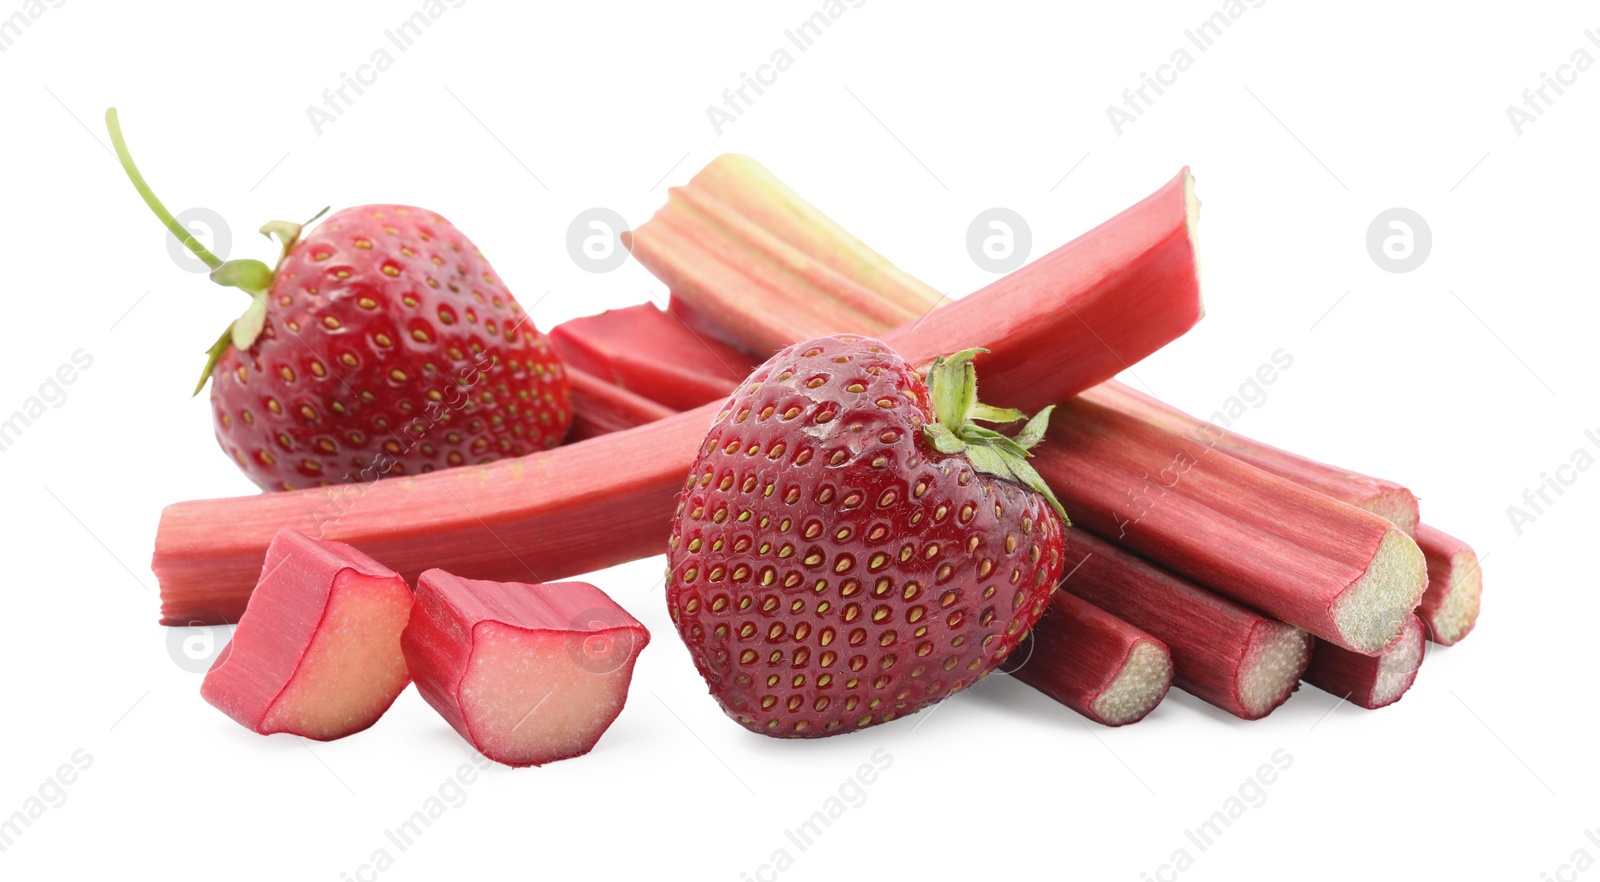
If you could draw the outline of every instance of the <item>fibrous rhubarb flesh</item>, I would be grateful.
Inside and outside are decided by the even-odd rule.
[[[543,579],[558,579],[659,553],[684,475],[717,409],[715,403],[656,423],[518,458],[365,484],[171,505],[162,514],[152,566],[161,584],[164,623],[225,622],[242,612],[259,560],[273,532],[286,526],[349,543],[381,558],[409,578],[432,566],[448,567],[473,578],[524,579],[530,568]],[[931,313],[912,327],[880,336],[914,365],[966,348],[987,349],[975,362],[985,378],[985,398],[1032,412],[1104,381],[1187,330],[1202,315],[1192,237],[1193,201],[1188,174],[1184,172],[1162,189],[1100,227],[994,284]],[[724,279],[739,279],[721,263]]]
[[[1450,646],[1467,636],[1475,628],[1481,604],[1482,573],[1478,558],[1472,548],[1464,542],[1424,523],[1419,528],[1415,537],[1427,561],[1429,583],[1416,612],[1426,626],[1429,639],[1440,645]]]
[[[1174,679],[1174,662],[1165,643],[1069,592],[1057,591],[1025,643],[1017,649],[1001,669],[1082,715],[1107,726],[1121,726],[1142,720],[1165,696]]]
[[[290,529],[277,533],[267,551],[258,584],[229,644],[221,651],[202,683],[201,696],[240,724],[260,734],[286,732],[318,740],[332,740],[369,728],[390,706],[409,681],[399,638],[412,607],[412,590],[398,574],[346,544],[316,541]]]
[[[1318,688],[1368,709],[1377,709],[1398,701],[1411,686],[1424,659],[1426,646],[1425,627],[1420,618],[1412,616],[1399,636],[1378,655],[1364,655],[1348,651],[1324,642],[1318,642],[1304,679]]]
[[[1067,575],[1060,591],[1081,597],[1165,643],[1172,656],[1175,686],[1244,720],[1260,719],[1282,704],[1294,692],[1310,658],[1313,639],[1305,631],[1256,613],[1153,565],[1082,530],[1071,530],[1066,537]]]
[[[419,692],[457,732],[486,757],[510,766],[538,765],[587,754],[623,709],[637,656],[649,641],[648,630],[600,590],[586,583],[526,584],[464,579],[434,568],[420,576],[415,605],[400,642]]]

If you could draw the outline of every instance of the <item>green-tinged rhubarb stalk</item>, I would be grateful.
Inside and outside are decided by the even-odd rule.
[[[821,263],[885,301],[917,317],[949,301],[947,297],[894,265],[803,199],[756,160],[740,154],[722,154],[700,171],[682,190],[700,197],[702,201],[717,201],[808,258]]]

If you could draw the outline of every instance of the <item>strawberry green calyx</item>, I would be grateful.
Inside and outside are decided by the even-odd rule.
[[[209,279],[220,285],[239,289],[251,297],[251,304],[219,337],[208,350],[208,361],[193,394],[198,394],[209,378],[213,368],[230,346],[243,350],[249,348],[261,334],[268,311],[267,295],[273,285],[276,269],[259,260],[251,259],[222,260],[208,250],[182,225],[155,195],[135,164],[125,142],[115,108],[107,108],[105,122],[117,156],[126,174],[145,203],[179,242],[197,256],[210,270]],[[278,264],[286,257],[298,239],[304,225],[283,221],[272,221],[262,226],[260,232],[269,238],[277,237],[281,245]]]
[[[1070,527],[1070,519],[1048,485],[1028,461],[1031,451],[1042,439],[1055,405],[1048,406],[1033,416],[1014,437],[979,425],[977,421],[1002,424],[1024,420],[1027,415],[1016,409],[991,407],[978,401],[976,371],[971,359],[988,350],[975,348],[940,357],[930,368],[927,382],[937,420],[922,427],[927,442],[941,453],[963,455],[978,472],[1012,481],[1042,495]]]

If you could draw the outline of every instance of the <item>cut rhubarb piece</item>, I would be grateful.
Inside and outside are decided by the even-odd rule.
[[[1232,458],[1210,454],[1194,440],[1080,397],[1059,405],[1032,462],[1080,526],[1235,601],[1358,653],[1377,654],[1400,633],[1427,586],[1426,566],[1417,544],[1393,523]]]
[[[1192,439],[1207,449],[1220,451],[1271,473],[1390,520],[1410,535],[1414,535],[1418,524],[1418,500],[1408,489],[1391,481],[1371,477],[1324,464],[1230,432],[1215,423],[1199,419],[1117,381],[1112,381],[1085,392],[1084,397]]]
[[[1427,589],[1417,609],[1417,614],[1426,626],[1429,639],[1440,645],[1451,646],[1466,636],[1474,629],[1480,610],[1482,586],[1482,572],[1477,555],[1468,544],[1424,523],[1417,530],[1416,539],[1426,558],[1429,580]]]
[[[697,334],[681,320],[649,303],[567,321],[549,330],[550,341],[565,364],[676,411],[686,410],[723,397],[761,362],[719,340]],[[648,341],[648,349],[641,348],[640,341]]]
[[[1305,673],[1305,680],[1318,688],[1368,709],[1377,709],[1398,701],[1412,685],[1425,656],[1425,626],[1419,617],[1412,616],[1399,636],[1377,656],[1359,654],[1319,641],[1313,653],[1311,663]]]
[[[412,592],[402,577],[358,550],[341,543],[315,540],[288,529],[278,532],[268,548],[258,584],[229,644],[222,649],[203,681],[201,691],[203,698],[244,726],[260,734],[286,732],[326,742],[369,728],[391,705],[410,680],[399,641],[412,607]]]
[[[1069,572],[1060,591],[1081,597],[1165,643],[1172,655],[1175,686],[1244,720],[1260,719],[1282,704],[1294,692],[1310,659],[1313,639],[1305,631],[1258,614],[1153,565],[1080,529],[1065,531],[1066,566]],[[1042,620],[1037,629],[1049,627]]]
[[[607,382],[585,371],[567,364],[566,371],[573,395],[573,423],[568,435],[569,442],[598,436],[664,419],[678,411]]]
[[[1163,699],[1173,681],[1174,665],[1167,647],[1159,640],[1074,595],[1058,590],[1026,641],[1001,667],[1013,676],[1086,717],[1107,726],[1121,726],[1141,720]]]
[[[486,757],[509,766],[540,765],[587,754],[623,709],[637,656],[650,640],[646,629],[602,591],[586,583],[525,584],[463,579],[437,568],[421,574],[416,602],[400,643],[420,693],[454,729]]]
[[[716,403],[647,426],[517,458],[365,484],[174,504],[163,511],[151,565],[161,584],[163,622],[170,624],[217,623],[236,619],[246,603],[259,561],[273,533],[286,526],[349,543],[386,561],[408,579],[429,567],[445,566],[472,578],[515,579],[532,569],[544,578],[563,578],[659,553],[689,465],[718,409]],[[1100,227],[1021,270],[1018,282],[999,281],[880,339],[917,365],[965,348],[987,349],[974,361],[985,377],[985,399],[1032,412],[1104,381],[1187,330],[1202,315],[1192,238],[1192,196],[1186,172],[1159,191]],[[758,297],[732,273],[722,274],[746,298]]]

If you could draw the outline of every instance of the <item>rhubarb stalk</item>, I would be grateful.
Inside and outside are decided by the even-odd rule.
[[[944,295],[899,269],[796,194],[767,169],[746,155],[723,154],[707,165],[682,189],[701,195],[703,200],[716,200],[811,259],[824,263],[831,269],[917,317],[948,301]]]
[[[1466,543],[1428,525],[1421,525],[1415,537],[1426,558],[1429,580],[1428,587],[1417,609],[1417,614],[1426,626],[1429,638],[1439,645],[1450,646],[1467,636],[1475,626],[1480,610],[1482,586],[1482,573],[1477,555]]]
[[[1078,397],[1060,405],[1033,462],[1079,525],[1225,596],[1353,651],[1374,655],[1399,634],[1427,585],[1425,562],[1415,543],[1391,522],[1229,457],[1208,455],[1197,441]]]
[[[1058,590],[1026,642],[1011,655],[1001,669],[1087,718],[1108,726],[1121,726],[1141,720],[1164,698],[1174,678],[1173,659],[1163,642],[1072,594]]]
[[[965,322],[1005,323],[1006,351],[994,351],[976,364],[984,376],[1003,376],[1020,388],[1054,385],[1049,375],[1068,363],[1084,375],[1108,379],[1191,327],[1201,316],[1193,232],[1198,204],[1186,169],[1155,193],[1088,233],[924,319],[900,307],[875,313],[862,307],[860,292],[827,274],[830,268],[795,248],[784,253],[779,239],[748,222],[739,225],[737,213],[710,214],[680,192],[626,240],[637,258],[703,318],[712,320],[750,351],[764,357],[797,340],[835,332],[873,333],[904,353],[926,351],[953,327],[935,319],[954,314]],[[1031,301],[1052,313],[1052,322],[1038,322],[1034,315],[994,308],[1011,300]],[[910,322],[888,338],[896,316]]]
[[[1418,501],[1410,491],[1396,483],[1351,472],[1302,457],[1230,432],[1214,423],[1197,418],[1114,380],[1084,392],[1085,398],[1134,416],[1174,433],[1189,437],[1207,449],[1221,452],[1268,472],[1390,520],[1409,535],[1414,535],[1418,524]]]
[[[1376,656],[1353,653],[1327,643],[1318,641],[1305,674],[1306,681],[1323,690],[1367,709],[1377,709],[1398,701],[1413,683],[1425,654],[1424,624],[1417,616],[1411,616],[1400,635]]]
[[[576,368],[613,385],[679,412],[723,397],[761,362],[721,341],[698,335],[680,320],[648,303],[563,322],[549,330],[549,340],[568,369]],[[583,411],[575,404],[575,416]],[[646,349],[637,344],[647,340]]]
[[[678,413],[680,409],[661,404],[567,364],[565,369],[573,395],[573,423],[568,435],[569,442],[594,437],[656,421]]]
[[[553,580],[660,553],[678,492],[717,406],[712,404],[646,426],[522,457],[357,485],[171,505],[162,513],[152,567],[161,583],[164,623],[229,622],[242,612],[271,535],[284,526],[355,545],[410,578],[435,565],[471,578],[523,581]],[[1131,209],[1016,273],[933,313],[916,325],[880,337],[915,365],[969,347],[989,350],[975,359],[988,397],[1032,412],[1103,381],[1186,331],[1201,315],[1192,235],[1193,199],[1187,172]]]
[[[1082,598],[1164,642],[1171,652],[1177,687],[1244,720],[1260,719],[1282,704],[1294,692],[1310,658],[1313,641],[1305,631],[1258,614],[1153,565],[1082,530],[1069,530],[1065,536],[1068,573],[1061,590]],[[1036,635],[1055,626],[1043,619],[1036,627]]]

